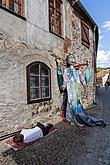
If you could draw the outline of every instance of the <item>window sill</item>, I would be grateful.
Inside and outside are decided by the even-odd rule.
[[[45,101],[50,101],[51,99],[52,98],[48,98],[44,99],[34,100],[32,101],[28,100],[27,104],[39,103]]]
[[[10,13],[11,14],[12,14],[18,17],[19,18],[24,19],[22,20],[26,20],[26,18],[20,15],[19,15],[16,13],[12,11],[7,8],[6,8],[1,5],[0,4],[0,8]]]
[[[64,37],[61,36],[55,33],[50,30],[50,34],[51,33],[64,40]]]

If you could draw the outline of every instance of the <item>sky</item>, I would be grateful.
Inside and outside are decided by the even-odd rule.
[[[110,67],[110,0],[80,0],[81,2],[88,12],[98,26],[99,28],[99,42],[98,46],[97,61],[97,67]]]

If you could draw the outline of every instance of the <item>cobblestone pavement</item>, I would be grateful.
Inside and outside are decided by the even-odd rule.
[[[109,88],[106,92],[104,88],[101,88],[98,93],[99,95],[98,99],[98,103],[97,105],[93,105],[89,111],[86,112],[92,115],[92,116],[104,118],[105,121],[109,123],[107,125],[105,128],[99,127],[88,127],[80,128],[74,125],[70,125],[69,123],[60,122],[56,124],[57,129],[58,128],[57,132],[49,136],[43,138],[39,140],[35,143],[25,148],[21,151],[16,151],[16,152],[11,149],[9,149],[4,145],[4,141],[0,142],[0,165],[110,165],[110,126],[109,122],[110,118],[110,107],[109,102],[110,94],[110,90]]]
[[[99,96],[98,102],[99,101],[101,106],[101,110],[98,116],[102,118],[106,121],[107,125],[106,127],[101,129],[100,127],[96,127],[92,130],[87,142],[86,143],[85,147],[85,151],[81,156],[81,158],[78,164],[85,165],[110,165],[110,89],[109,87],[107,91],[105,90],[107,89],[103,88],[104,87],[100,88],[98,92]]]

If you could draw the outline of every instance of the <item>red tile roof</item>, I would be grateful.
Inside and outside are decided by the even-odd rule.
[[[110,72],[106,70],[102,70],[98,72],[97,73],[97,78],[104,77],[106,74],[110,73]]]

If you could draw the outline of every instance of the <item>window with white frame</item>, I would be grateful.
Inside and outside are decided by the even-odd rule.
[[[51,72],[49,67],[43,63],[39,62],[35,62],[33,63],[28,66],[27,67],[27,91],[28,99],[28,103],[32,103],[41,101],[50,100],[51,98]]]

